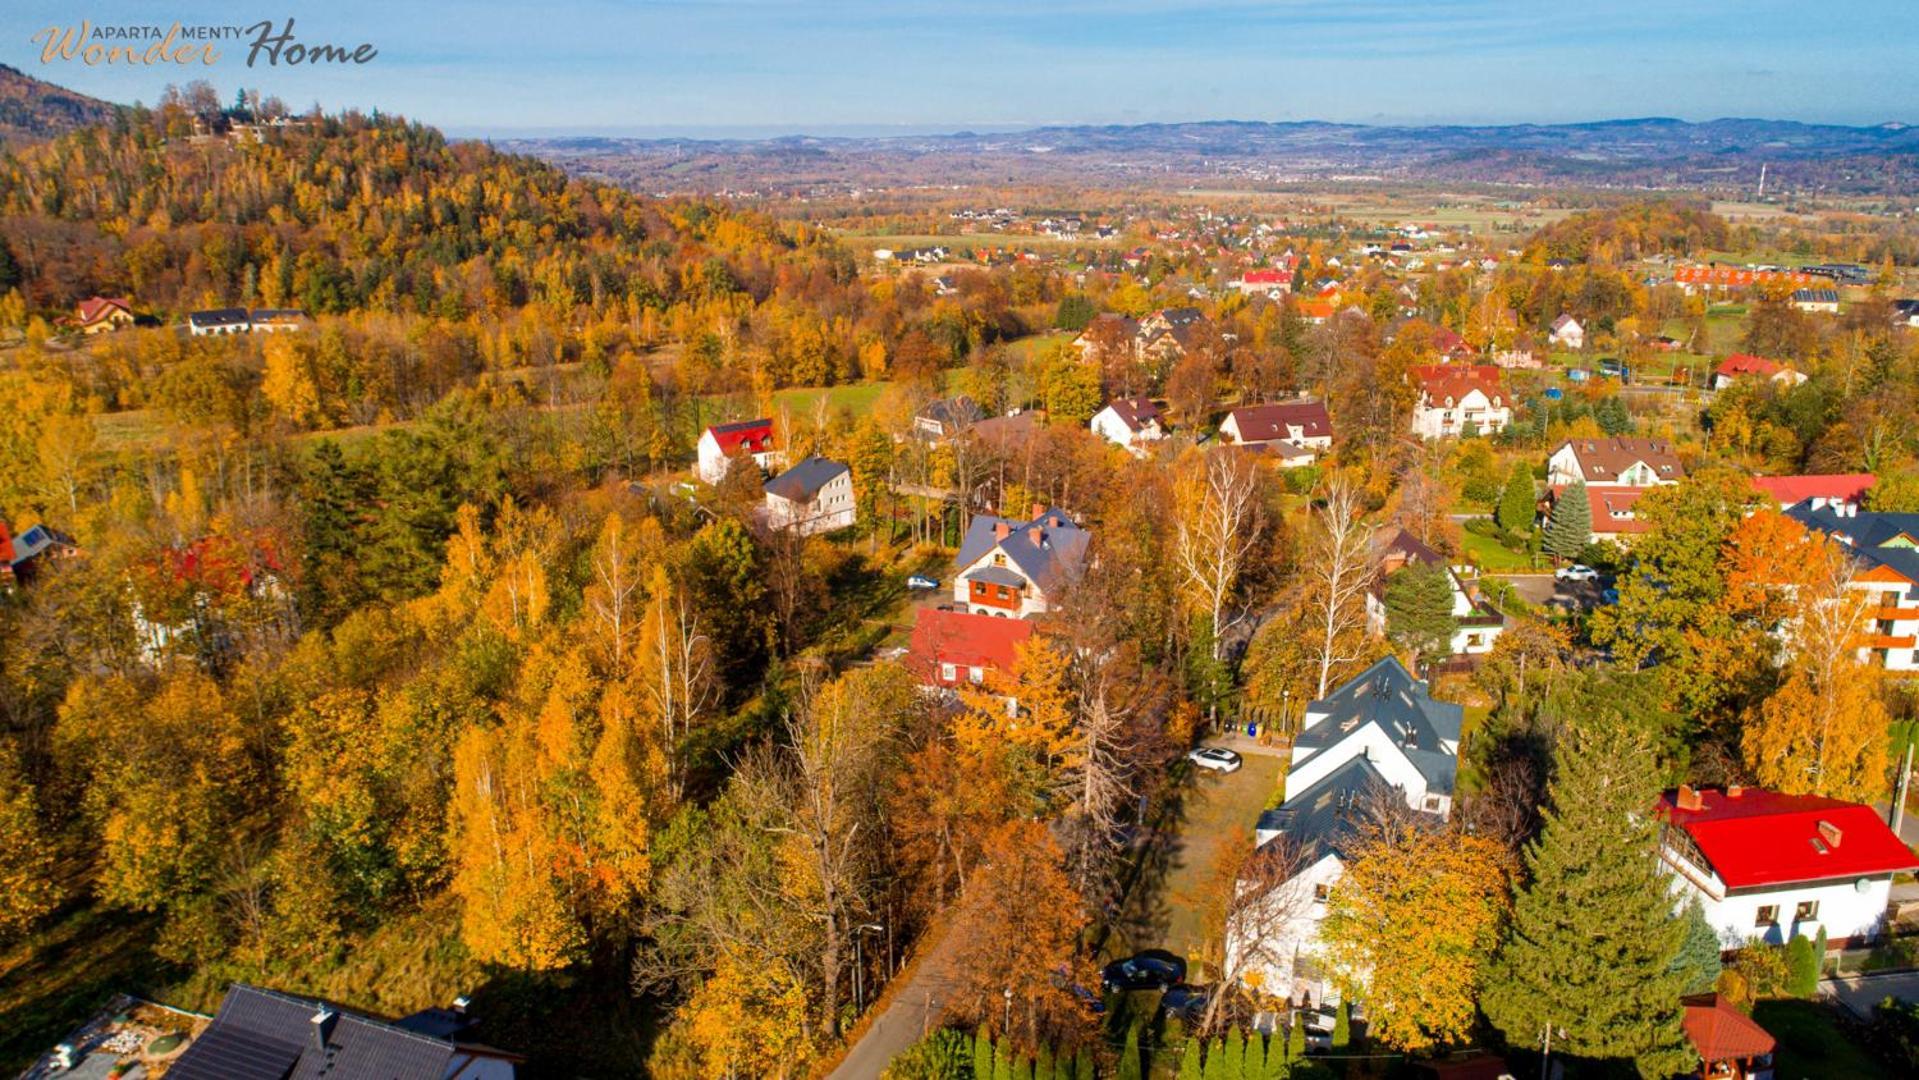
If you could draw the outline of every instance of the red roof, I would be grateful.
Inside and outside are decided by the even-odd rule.
[[[1468,357],[1476,354],[1477,350],[1458,333],[1445,327],[1436,327],[1433,334],[1433,342],[1436,349],[1443,355],[1451,357]]]
[[[1755,375],[1769,377],[1780,371],[1783,366],[1777,362],[1751,354],[1735,353],[1728,356],[1715,370],[1716,374],[1731,378],[1743,375]]]
[[[1290,284],[1293,277],[1292,271],[1280,269],[1250,270],[1243,275],[1242,280],[1243,284]]]
[[[771,418],[710,426],[706,432],[713,436],[723,453],[730,455],[744,448],[749,453],[761,453],[773,450],[773,431]]]
[[[0,567],[10,566],[14,560],[14,551],[11,533],[5,521],[0,521]]]
[[[1820,498],[1828,501],[1855,504],[1863,500],[1866,491],[1876,483],[1876,477],[1871,474],[1821,474],[1777,477],[1753,477],[1752,482],[1757,489],[1782,506],[1790,506],[1812,498]]]
[[[1434,364],[1417,366],[1410,369],[1410,375],[1420,387],[1428,403],[1438,405],[1462,401],[1469,392],[1475,389],[1480,390],[1494,407],[1505,405],[1501,369],[1495,365]]]
[[[907,664],[926,683],[950,685],[970,681],[966,669],[977,666],[990,671],[1010,671],[1015,661],[1017,646],[1032,637],[1033,623],[1023,619],[923,608],[919,612],[910,643]],[[952,664],[958,669],[953,680],[941,679],[940,664]]]
[[[1683,1027],[1703,1062],[1709,1064],[1753,1058],[1772,1053],[1776,1045],[1774,1038],[1755,1022],[1730,1005],[1717,992],[1683,999],[1684,1006]]]
[[[123,298],[106,298],[95,296],[79,302],[78,307],[79,322],[83,325],[92,324],[107,316],[117,309],[123,311],[130,316],[132,315],[130,300]]]
[[[1634,505],[1652,488],[1617,485],[1588,484],[1586,488],[1591,520],[1591,531],[1598,536],[1639,534],[1648,531],[1649,524],[1635,516]],[[1562,494],[1568,485],[1557,485],[1552,489],[1555,500]]]
[[[1729,889],[1856,878],[1919,869],[1919,861],[1869,806],[1817,796],[1793,796],[1754,788],[1734,789],[1738,794],[1712,789],[1697,791],[1698,808],[1680,809],[1680,791],[1662,794],[1658,810],[1669,822],[1685,830],[1714,871]]]
[[[1752,270],[1715,266],[1682,266],[1675,269],[1675,281],[1684,284],[1700,284],[1724,287],[1749,287],[1755,284],[1784,281],[1797,285],[1808,285],[1814,282],[1813,276],[1807,273],[1769,270]]]

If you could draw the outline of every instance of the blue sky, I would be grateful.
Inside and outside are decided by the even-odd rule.
[[[154,100],[167,82],[206,76],[228,96],[236,85],[256,86],[295,105],[381,107],[469,135],[550,131],[703,134],[991,129],[1058,123],[1129,123],[1202,119],[1325,120],[1380,123],[1548,122],[1656,115],[1699,119],[1735,115],[1858,124],[1919,120],[1919,82],[1909,75],[1919,44],[1908,0],[1815,5],[1799,0],[1685,0],[1673,2],[1457,0],[1159,0],[977,0],[965,3],[857,0],[550,0],[546,3],[466,2],[201,3],[136,0],[6,0],[0,62],[113,101]],[[376,45],[380,55],[362,68],[247,68],[244,42],[226,42],[213,68],[105,68],[42,62],[32,34],[53,25],[283,22],[292,15],[300,41]]]

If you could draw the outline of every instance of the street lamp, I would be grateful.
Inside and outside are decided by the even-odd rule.
[[[1013,994],[1009,985],[1003,991],[1004,1009],[1003,1022],[1001,1034],[1002,1039],[1010,1030],[1010,1012]]]
[[[1290,709],[1290,688],[1283,689],[1282,722],[1282,729],[1289,734],[1292,733]]]
[[[855,927],[855,935],[856,961],[854,974],[856,1007],[856,1013],[864,1013],[863,989],[863,936],[866,931],[883,932],[884,928],[876,924],[861,924]]]
[[[1541,1080],[1549,1080],[1549,1066],[1551,1047],[1551,1043],[1555,1033],[1554,1029],[1549,1022],[1545,1026],[1543,1034],[1543,1049],[1541,1071]],[[1556,1031],[1558,1035],[1562,1040],[1566,1033],[1562,1027]]]

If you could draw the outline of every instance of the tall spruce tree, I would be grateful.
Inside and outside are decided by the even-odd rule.
[[[1435,654],[1447,655],[1458,624],[1452,612],[1454,598],[1449,570],[1441,563],[1426,564],[1414,562],[1397,571],[1387,581],[1384,598],[1387,635],[1394,645],[1410,654],[1411,664],[1416,668],[1421,657]]]
[[[1222,1074],[1225,1080],[1246,1080],[1245,1064],[1247,1047],[1244,1035],[1237,1027],[1228,1032],[1225,1043],[1225,1060]]]
[[[989,1030],[983,1024],[977,1031],[973,1049],[973,1080],[994,1080],[994,1040]]]
[[[1207,1046],[1202,1076],[1203,1080],[1225,1080],[1226,1045],[1221,1037],[1214,1037]]]
[[[1544,547],[1547,552],[1560,558],[1573,559],[1585,548],[1592,536],[1592,517],[1585,484],[1580,480],[1564,488],[1554,504],[1544,536]]]
[[[1188,1037],[1182,1057],[1178,1073],[1179,1080],[1202,1080],[1201,1053],[1203,1038],[1195,1034]]]
[[[1696,898],[1689,902],[1682,915],[1687,927],[1684,943],[1675,961],[1675,967],[1684,977],[1684,991],[1689,994],[1706,992],[1712,989],[1722,968],[1722,944],[1716,932],[1705,917],[1702,906]]]
[[[1141,1080],[1143,1065],[1140,1043],[1140,1024],[1136,1021],[1128,1027],[1127,1035],[1116,1071],[1118,1080]],[[1091,1076],[1084,1068],[1084,1057],[1082,1052],[1082,1076]]]
[[[1562,740],[1542,834],[1526,850],[1527,884],[1516,897],[1508,937],[1495,961],[1481,1005],[1512,1046],[1535,1046],[1550,1028],[1555,1051],[1596,1061],[1633,1062],[1644,1077],[1667,1077],[1695,1065],[1679,1022],[1686,975],[1676,962],[1686,938],[1686,923],[1672,912],[1669,881],[1657,855],[1658,825],[1653,809],[1661,784],[1650,734],[1619,715],[1588,715]]]
[[[1500,527],[1515,533],[1526,533],[1532,528],[1536,514],[1536,499],[1532,473],[1522,461],[1514,465],[1496,510],[1496,520]]]

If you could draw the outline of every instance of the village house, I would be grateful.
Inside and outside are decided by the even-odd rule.
[[[1552,323],[1548,339],[1554,344],[1573,351],[1583,350],[1585,343],[1585,329],[1571,314],[1562,314]]]
[[[1803,288],[1795,290],[1789,299],[1793,307],[1803,312],[1823,314],[1837,314],[1840,306],[1840,299],[1837,290],[1830,288]]]
[[[1145,456],[1147,444],[1163,439],[1166,434],[1160,423],[1161,414],[1158,407],[1151,399],[1144,397],[1114,399],[1092,417],[1089,426],[1095,434],[1140,456]]]
[[[1738,378],[1749,377],[1766,379],[1784,388],[1789,388],[1807,381],[1807,376],[1784,364],[1750,354],[1736,353],[1730,355],[1714,369],[1712,384],[1713,390],[1722,390],[1732,385]]]
[[[1846,507],[1856,510],[1863,504],[1866,494],[1877,482],[1874,474],[1815,474],[1773,477],[1752,476],[1752,485],[1782,512],[1798,504],[1807,503],[1812,511],[1832,507]]]
[[[1796,288],[1811,287],[1817,280],[1814,275],[1802,272],[1771,269],[1750,269],[1715,265],[1702,266],[1694,265],[1676,267],[1673,281],[1689,296],[1699,292],[1716,293],[1743,292],[1757,286],[1791,285]]]
[[[1894,875],[1919,869],[1919,860],[1870,806],[1812,795],[1787,795],[1757,788],[1696,789],[1685,786],[1663,794],[1657,807],[1662,823],[1661,857],[1673,875],[1673,889],[1677,900],[1697,899],[1726,950],[1752,939],[1779,946],[1799,935],[1813,941],[1823,929],[1829,950],[1861,946],[1876,940],[1884,925]]]
[[[1493,365],[1438,364],[1415,367],[1408,374],[1420,392],[1413,414],[1413,431],[1417,436],[1429,440],[1475,434],[1490,435],[1504,430],[1511,422],[1511,400],[1503,386],[1501,369]]]
[[[307,321],[306,313],[300,309],[270,309],[220,308],[189,313],[187,325],[191,336],[213,336],[242,333],[287,331],[302,329]]]
[[[1892,300],[1891,305],[1891,319],[1894,325],[1919,328],[1919,299],[1906,298]]]
[[[1258,295],[1271,298],[1291,292],[1293,280],[1293,271],[1288,269],[1261,269],[1247,271],[1233,283],[1233,288],[1248,296]]]
[[[429,1008],[392,1022],[354,1012],[331,1002],[234,983],[229,988],[213,1021],[165,1071],[173,1080],[260,1080],[324,1076],[378,1078],[382,1080],[512,1080],[523,1057],[457,1039],[472,1027],[463,998],[451,1008]]]
[[[1293,401],[1241,407],[1232,410],[1220,425],[1219,434],[1222,441],[1232,445],[1256,447],[1278,455],[1282,463],[1288,467],[1311,464],[1320,452],[1332,447],[1332,422],[1323,402],[1309,399],[1299,399]]]
[[[1442,567],[1445,571],[1452,593],[1451,613],[1457,625],[1449,645],[1449,654],[1457,656],[1480,655],[1490,652],[1505,623],[1503,615],[1484,600],[1470,568],[1449,566],[1442,555],[1403,529],[1395,529],[1376,538],[1375,556],[1379,570],[1365,600],[1369,630],[1376,635],[1384,636],[1387,628],[1385,588],[1392,575],[1412,564]]]
[[[983,418],[984,412],[969,396],[962,395],[934,401],[921,408],[914,416],[914,433],[937,442],[953,437],[968,429]]]
[[[136,318],[129,299],[94,296],[81,301],[77,305],[73,325],[81,334],[88,335],[113,331],[135,324]]]
[[[1317,962],[1327,903],[1358,838],[1357,824],[1370,799],[1394,799],[1436,826],[1449,818],[1452,807],[1463,716],[1461,705],[1436,701],[1396,658],[1387,656],[1322,699],[1307,705],[1291,750],[1281,806],[1258,816],[1254,841],[1262,849],[1283,836],[1299,850],[1295,875],[1266,902],[1281,905],[1279,920],[1253,915],[1226,929],[1227,966],[1266,992],[1299,1004],[1337,1003],[1339,994]],[[1246,927],[1255,924],[1272,932],[1255,940]]]
[[[764,497],[767,524],[772,528],[797,530],[801,535],[812,535],[853,526],[857,514],[850,470],[846,465],[815,455],[809,456],[765,484]]]
[[[1872,599],[1864,614],[1867,625],[1861,628],[1858,658],[1894,672],[1919,672],[1919,548],[1919,514],[1861,512],[1855,503],[1831,502],[1816,507],[1810,499],[1787,510],[1786,515],[1808,528],[1830,536],[1845,544],[1855,566],[1848,588],[1865,593]]]
[[[1140,335],[1140,322],[1127,316],[1108,312],[1096,315],[1074,339],[1073,344],[1084,360],[1096,359],[1095,353],[1102,348],[1122,348],[1136,351]]]
[[[1590,542],[1608,541],[1621,546],[1629,546],[1632,540],[1649,529],[1649,524],[1636,516],[1635,505],[1650,488],[1607,484],[1589,484],[1584,487],[1590,514]],[[1570,488],[1565,485],[1549,488],[1549,497],[1555,504]]]
[[[773,445],[773,425],[770,417],[752,420],[710,426],[704,430],[697,444],[697,473],[707,484],[717,484],[723,481],[734,459],[749,458],[762,469],[769,469],[777,458]]]
[[[72,540],[42,524],[34,524],[14,535],[4,520],[0,520],[0,589],[7,589],[30,580],[38,571],[41,561],[67,557],[77,552]]]
[[[1676,484],[1686,476],[1684,468],[1668,443],[1662,440],[1628,437],[1567,440],[1548,459],[1548,486],[1558,486],[1581,482],[1588,484],[1642,487],[1660,484]]]
[[[1031,520],[1022,522],[985,514],[974,516],[954,561],[953,601],[968,612],[1003,617],[1028,617],[1052,611],[1062,590],[1077,579],[1082,569],[1091,537],[1062,511],[1034,505]]]
[[[927,607],[919,609],[904,664],[926,687],[947,692],[970,686],[983,686],[1013,672],[1018,648],[1033,636],[1034,622],[1024,619],[1014,619]]]

